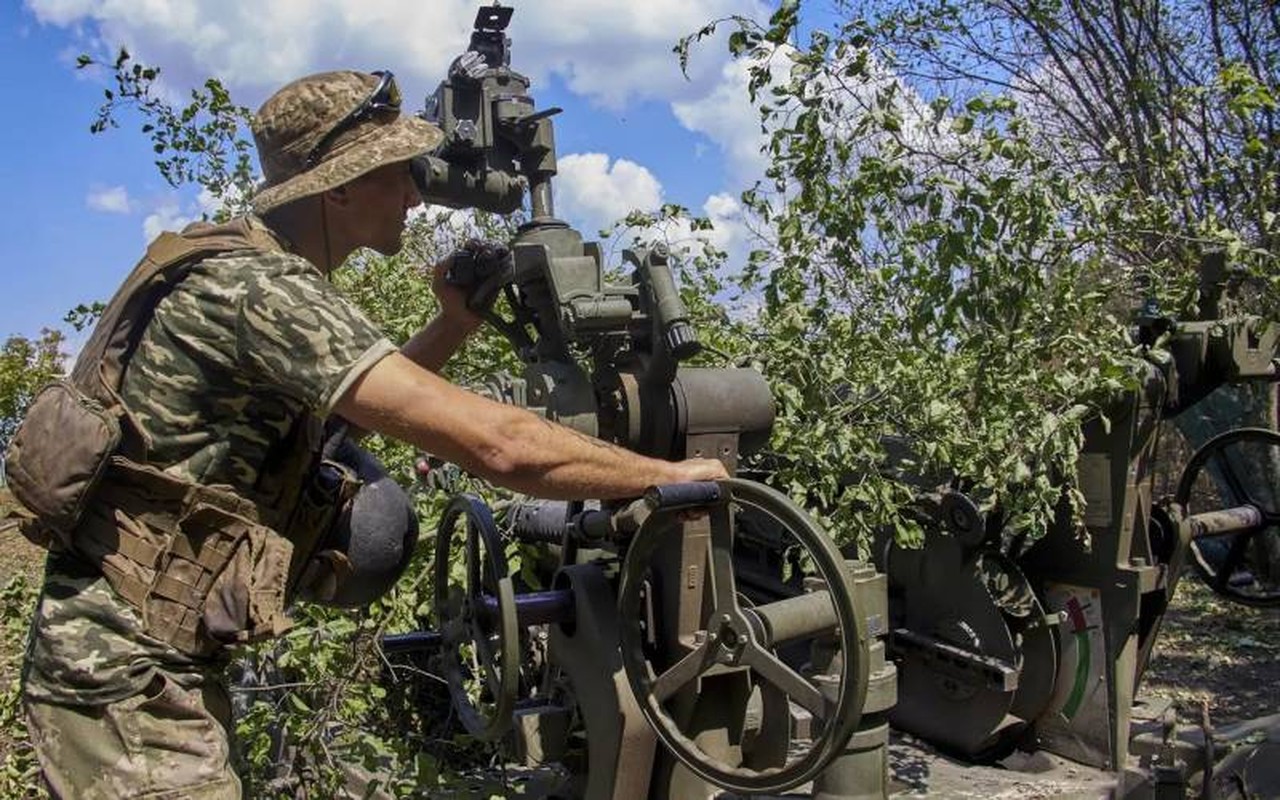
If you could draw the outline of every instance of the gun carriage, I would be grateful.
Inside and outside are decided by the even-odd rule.
[[[591,798],[708,797],[723,790],[752,795],[779,793],[807,783],[818,798],[882,797],[889,795],[888,722],[963,758],[981,761],[1015,746],[1048,750],[1085,765],[1120,772],[1134,752],[1163,753],[1164,742],[1132,741],[1134,696],[1183,566],[1189,560],[1225,596],[1264,606],[1280,603],[1274,582],[1259,582],[1250,552],[1280,521],[1274,481],[1261,489],[1226,457],[1234,450],[1280,460],[1280,434],[1245,429],[1214,439],[1192,457],[1174,498],[1155,502],[1151,467],[1161,423],[1222,383],[1276,379],[1275,332],[1251,317],[1175,322],[1150,314],[1137,328],[1145,354],[1139,388],[1087,425],[1080,463],[1087,535],[1075,529],[1067,509],[1034,544],[1005,535],[1001,516],[962,492],[962,480],[920,486],[928,532],[923,550],[906,550],[886,538],[875,546],[875,565],[848,561],[805,511],[766,486],[742,479],[658,488],[630,504],[527,502],[508,504],[499,515],[477,496],[457,495],[448,505],[435,540],[436,630],[386,637],[388,652],[437,645],[460,722],[477,739],[506,742],[529,765],[565,760],[572,728],[584,728],[588,752],[560,793]],[[481,390],[594,437],[655,457],[716,456],[731,469],[768,439],[774,413],[768,385],[755,370],[689,365],[700,349],[664,246],[638,247],[624,253],[630,283],[610,283],[601,248],[555,217],[551,181],[556,169],[552,108],[536,110],[526,78],[510,68],[509,7],[481,8],[468,53],[428,102],[426,113],[446,134],[440,150],[413,163],[420,190],[433,203],[509,214],[527,202],[531,214],[507,248],[472,250],[456,260],[450,279],[468,287],[473,304],[510,340],[524,366],[521,375],[495,375]],[[1208,472],[1227,490],[1224,499],[1206,506],[1192,488]],[[506,558],[513,541],[538,553],[513,574]],[[509,318],[488,310],[502,295]]]

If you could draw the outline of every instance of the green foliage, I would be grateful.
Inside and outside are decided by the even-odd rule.
[[[189,102],[181,106],[172,105],[157,88],[161,69],[136,62],[122,47],[113,62],[107,64],[82,54],[77,59],[77,69],[96,67],[110,71],[115,87],[104,89],[104,100],[90,129],[94,134],[119,126],[117,115],[122,108],[133,108],[143,119],[141,131],[150,138],[160,174],[173,187],[192,184],[203,188],[224,204],[227,216],[246,210],[254,182],[252,143],[241,134],[250,119],[249,109],[233,103],[227,90],[215,77],[207,79],[202,88],[191,90]]]
[[[63,321],[70,325],[77,331],[81,332],[90,329],[94,325],[105,309],[105,303],[98,301],[87,304],[81,303],[66,313]]]
[[[889,528],[906,542],[920,535],[908,509],[920,488],[957,480],[989,508],[1000,508],[1009,538],[1040,536],[1063,500],[1079,505],[1074,483],[1082,423],[1133,382],[1124,308],[1134,294],[1134,266],[1115,256],[1124,244],[1113,231],[1120,200],[1099,192],[1094,176],[1054,159],[1015,93],[974,93],[960,106],[940,95],[931,99],[893,74],[894,52],[874,46],[884,31],[855,18],[836,31],[814,31],[807,46],[779,45],[794,40],[798,17],[784,8],[767,27],[736,19],[729,51],[748,61],[751,93],[759,108],[771,164],[764,182],[744,194],[744,202],[773,238],[762,242],[736,280],[744,291],[759,293],[760,309],[745,357],[759,365],[773,385],[779,413],[767,465],[779,487],[824,512],[841,542],[864,544],[873,530]],[[925,16],[896,19],[898,25],[916,25]]]
[[[1196,313],[1196,267],[1205,249],[1222,248],[1241,271],[1253,276],[1255,288],[1241,294],[1256,309],[1272,315],[1279,306],[1276,216],[1280,187],[1280,151],[1276,146],[1280,68],[1275,49],[1279,33],[1272,3],[1244,0],[1223,3],[1185,0],[1169,3],[1028,3],[1005,0],[872,0],[839,4],[848,19],[836,36],[861,48],[869,59],[908,76],[906,86],[931,101],[950,98],[957,106],[990,93],[1019,103],[1027,134],[1044,156],[1088,186],[1092,194],[1077,221],[1112,258],[1131,268],[1166,309],[1184,315]]]
[[[64,338],[60,331],[47,329],[35,340],[19,336],[10,337],[0,350],[0,449],[6,447],[36,392],[44,385],[60,376],[63,372],[66,354],[62,350]]]

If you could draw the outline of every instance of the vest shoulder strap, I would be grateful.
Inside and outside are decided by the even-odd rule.
[[[71,379],[79,390],[126,420],[127,415],[118,394],[125,366],[139,343],[157,305],[199,262],[222,253],[248,249],[281,250],[281,244],[260,222],[250,217],[241,217],[222,224],[196,222],[179,233],[165,232],[152,241],[142,259],[134,268],[104,310],[89,340],[73,368]],[[146,449],[135,426],[125,423],[125,452],[140,459]]]

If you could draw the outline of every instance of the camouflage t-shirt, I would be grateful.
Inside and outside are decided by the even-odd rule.
[[[396,349],[393,344],[307,260],[282,251],[239,251],[204,260],[160,303],[124,375],[121,396],[150,439],[149,462],[189,481],[230,485],[257,502],[272,503],[258,482],[265,463],[301,417],[311,412],[324,418],[349,386],[372,365]],[[106,581],[67,556],[51,556],[29,651],[26,691],[32,699],[66,703],[108,703],[137,692],[151,680],[153,665],[161,662],[169,671],[189,672],[193,683],[206,665],[143,633],[139,614],[111,590]]]

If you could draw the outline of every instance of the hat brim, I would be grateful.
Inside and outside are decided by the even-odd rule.
[[[312,169],[294,176],[280,183],[266,187],[255,194],[252,200],[254,212],[260,215],[293,201],[320,193],[339,186],[382,166],[407,160],[435,149],[443,139],[443,134],[438,127],[415,116],[404,116],[377,128],[326,159]]]

